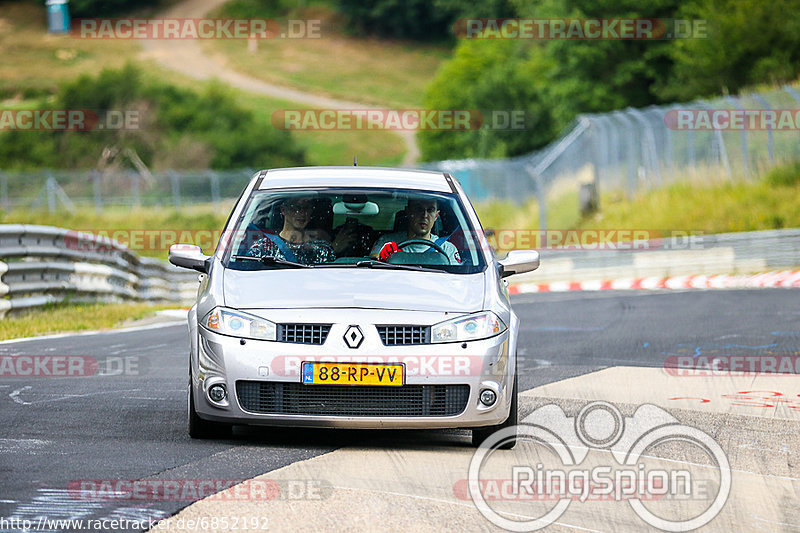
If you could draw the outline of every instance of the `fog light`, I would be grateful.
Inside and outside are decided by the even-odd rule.
[[[208,392],[209,397],[212,401],[217,402],[221,402],[226,398],[227,394],[225,385],[221,384],[216,384],[211,386]]]
[[[484,389],[480,394],[480,402],[486,406],[491,406],[497,401],[497,396],[495,392],[489,389]]]

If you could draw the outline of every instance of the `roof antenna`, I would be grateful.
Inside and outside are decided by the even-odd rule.
[[[357,159],[355,155],[354,154],[354,159],[353,166],[357,166]]]

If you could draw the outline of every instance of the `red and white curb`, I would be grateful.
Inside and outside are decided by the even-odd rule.
[[[773,287],[784,288],[800,288],[800,270],[793,271],[780,271],[749,275],[696,275],[665,277],[628,278],[611,280],[565,281],[542,283],[528,283],[510,284],[508,290],[510,294],[516,294],[546,292],[581,291],[614,290],[630,290],[687,289],[726,289],[749,288],[769,288]]]

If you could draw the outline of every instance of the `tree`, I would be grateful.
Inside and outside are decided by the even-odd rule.
[[[519,41],[495,40],[491,41],[464,41],[458,46],[454,58],[444,65],[426,91],[424,104],[427,109],[477,110],[488,120],[493,111],[523,112],[526,130],[492,129],[486,123],[481,129],[464,131],[420,131],[418,137],[423,158],[429,160],[468,157],[501,157],[523,153],[546,143],[554,136],[552,115],[546,104],[547,91],[542,74],[552,68],[542,54],[530,49]]]
[[[348,24],[352,32],[361,35],[368,35],[386,38],[403,38],[424,41],[444,41],[452,38],[452,26],[460,18],[470,18],[506,16],[513,16],[513,11],[508,0],[490,0],[474,3],[465,3],[460,0],[338,0],[338,9],[348,17]]]
[[[740,91],[744,87],[767,83],[780,84],[796,79],[800,70],[800,0],[777,0],[766,2],[759,0],[695,0],[684,4],[679,13],[680,18],[708,21],[708,38],[676,40],[670,50],[670,56],[675,65],[671,76],[658,85],[657,92],[663,99],[672,98],[684,100]]]
[[[421,132],[419,136],[423,155],[427,159],[473,157],[498,157],[520,155],[553,141],[580,113],[604,112],[629,106],[639,107],[664,102],[655,91],[658,81],[669,75],[672,65],[669,49],[671,41],[647,40],[545,40],[526,39],[512,40],[466,39],[458,43],[453,59],[442,67],[426,92],[425,105],[438,108],[457,109],[472,105],[479,108],[521,110],[528,115],[529,129],[524,131],[483,130],[467,134],[448,132]],[[636,0],[514,0],[515,16],[519,18],[553,19],[562,18],[584,19],[591,18],[672,18],[678,10],[678,0],[654,0],[645,8]]]

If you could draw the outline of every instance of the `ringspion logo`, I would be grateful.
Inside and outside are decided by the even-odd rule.
[[[666,531],[689,531],[706,525],[717,516],[726,503],[731,489],[732,474],[726,454],[712,437],[696,428],[682,424],[665,410],[650,404],[640,405],[631,416],[624,416],[617,407],[607,402],[590,402],[574,417],[568,417],[559,406],[551,404],[538,408],[518,425],[495,432],[475,452],[470,463],[465,487],[464,480],[456,483],[453,489],[457,497],[469,497],[482,515],[494,525],[509,531],[523,532],[540,530],[556,522],[570,506],[592,501],[615,503],[626,502],[647,525]],[[667,442],[688,457],[701,457],[703,463],[667,460],[653,453]],[[497,450],[511,437],[536,448],[510,452]],[[675,511],[676,502],[680,503],[678,515]]]

